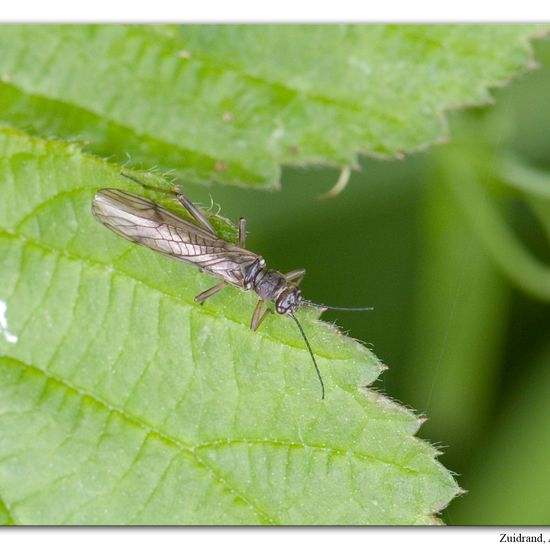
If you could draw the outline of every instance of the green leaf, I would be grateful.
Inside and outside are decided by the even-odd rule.
[[[377,378],[383,367],[370,351],[317,319],[316,310],[307,309],[299,313],[328,388],[323,402],[310,358],[292,319],[272,314],[255,334],[248,327],[255,296],[228,288],[199,307],[192,298],[215,280],[193,268],[125,241],[104,228],[90,214],[90,201],[96,188],[115,186],[140,192],[140,187],[119,175],[120,167],[83,154],[76,146],[36,139],[6,128],[0,132],[0,318],[0,519],[19,524],[410,524],[437,522],[436,515],[459,490],[453,478],[435,459],[436,449],[414,437],[422,419],[366,387]]]
[[[214,180],[237,185],[272,185],[278,183],[281,163],[324,163],[354,166],[359,152],[375,156],[399,155],[443,140],[447,133],[443,111],[459,106],[491,102],[488,87],[501,84],[533,62],[528,39],[545,26],[523,25],[262,25],[118,26],[114,25],[32,26],[10,26],[0,28],[0,90],[1,120],[40,135],[82,140],[91,152],[137,166],[157,166],[172,170],[188,181],[205,182]]]

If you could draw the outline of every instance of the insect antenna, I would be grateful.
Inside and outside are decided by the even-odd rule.
[[[311,357],[319,380],[321,385],[322,395],[322,399],[326,398],[325,397],[325,389],[323,380],[313,352],[309,342],[301,325],[298,320],[294,315],[295,314],[290,313],[291,318],[292,317],[296,324],[305,342]]]
[[[302,304],[310,306],[318,307],[326,310],[345,311],[370,311],[374,310],[374,307],[370,306],[351,307],[339,306],[333,306],[322,304],[315,303],[308,300],[302,300]]]
[[[129,179],[142,186],[143,187],[148,187],[136,178],[129,174],[121,170],[120,175]]]

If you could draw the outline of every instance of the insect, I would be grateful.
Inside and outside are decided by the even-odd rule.
[[[202,270],[220,278],[221,282],[195,296],[196,302],[201,303],[228,285],[236,287],[244,291],[254,290],[259,298],[251,319],[250,328],[255,332],[270,311],[265,302],[272,302],[277,313],[290,316],[294,320],[310,354],[321,386],[322,400],[325,396],[325,386],[316,360],[309,342],[301,325],[295,315],[296,310],[302,305],[318,306],[326,309],[349,310],[365,310],[373,308],[343,308],[320,305],[303,299],[299,285],[305,274],[305,269],[297,269],[285,274],[268,268],[263,258],[245,248],[246,234],[246,219],[240,218],[238,226],[238,245],[227,241],[220,237],[202,212],[186,197],[177,190],[173,192],[179,202],[188,212],[195,223],[178,216],[165,208],[139,195],[118,189],[100,189],[95,195],[92,202],[92,212],[101,223],[122,237],[175,259],[193,264]],[[144,187],[148,187],[131,176],[121,173]]]

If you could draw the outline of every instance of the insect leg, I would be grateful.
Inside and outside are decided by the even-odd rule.
[[[215,236],[218,236],[215,230],[200,210],[196,208],[190,200],[182,194],[176,191],[176,196],[178,200],[182,205],[188,212],[202,227]]]
[[[246,219],[244,218],[240,218],[239,221],[239,245],[241,248],[245,248],[246,236]]]
[[[137,183],[146,189],[169,194],[175,195],[178,201],[188,212],[202,227],[215,236],[219,236],[201,211],[195,207],[189,199],[181,193],[178,187],[176,186],[171,190],[164,189],[146,184],[140,181],[136,178],[121,171],[121,175]]]
[[[257,303],[252,317],[250,327],[253,332],[258,328],[265,318],[267,314],[271,313],[271,309],[267,308],[262,312],[264,304],[264,300],[259,299]]]
[[[305,275],[306,271],[304,268],[300,268],[287,273],[284,276],[287,281],[296,281],[297,284],[299,284]]]
[[[202,304],[204,301],[216,293],[224,288],[227,284],[225,281],[221,281],[221,282],[214,286],[201,293],[195,297],[195,301]]]

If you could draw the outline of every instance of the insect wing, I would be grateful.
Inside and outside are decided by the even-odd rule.
[[[191,263],[204,270],[222,278],[232,285],[241,286],[248,267],[257,260],[258,256],[223,240],[207,231],[176,215],[144,197],[116,189],[102,189],[96,193],[92,202],[92,211],[95,217],[107,227],[122,237],[179,260]]]

